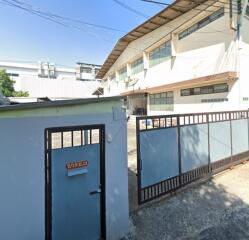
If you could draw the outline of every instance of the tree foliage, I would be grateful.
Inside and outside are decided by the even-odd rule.
[[[11,80],[9,76],[8,75],[5,70],[0,70],[0,89],[4,96],[7,97],[25,97],[29,96],[28,92],[19,91],[15,91],[14,86],[15,81]]]

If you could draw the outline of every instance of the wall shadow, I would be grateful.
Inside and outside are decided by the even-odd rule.
[[[247,189],[245,185],[241,187],[242,198],[232,192],[236,189],[228,188],[229,182],[235,181],[233,172],[242,170],[238,168],[224,175],[225,185],[217,183],[215,179],[184,190],[175,195],[170,198],[164,199],[149,205],[131,214],[132,230],[132,239],[141,239],[145,240],[154,239],[166,239],[170,240],[181,239],[195,239],[202,240],[211,239],[228,240],[241,239],[239,240],[249,239],[249,205],[245,202]],[[249,166],[246,167],[248,172]],[[243,179],[238,179],[239,182]],[[249,180],[246,180],[249,185]]]
[[[180,239],[184,240],[193,239],[203,240],[212,239],[222,240],[245,239],[249,239],[249,197],[248,193],[249,185],[249,180],[248,176],[249,168],[249,164],[244,165],[213,178],[203,183],[197,182],[190,186],[170,195],[165,196],[153,202],[148,203],[141,206],[137,206],[137,181],[136,170],[134,166],[136,162],[136,145],[132,142],[128,142],[130,146],[128,155],[129,159],[129,169],[129,197],[130,209],[131,231],[130,239],[144,240],[148,239]],[[182,156],[183,166],[186,171],[202,166],[207,165],[208,156],[207,147],[208,130],[203,123],[202,128],[195,126],[189,126],[183,131]],[[134,130],[129,134],[135,134]]]

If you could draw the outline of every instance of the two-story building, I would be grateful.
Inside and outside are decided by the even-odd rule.
[[[197,1],[185,0],[178,0],[173,3],[120,39],[102,66],[97,77],[102,79],[106,95],[122,95],[127,96],[127,105],[129,114],[146,114],[150,115],[159,114],[229,110],[236,109],[244,109],[249,107],[249,72],[248,68],[249,58],[249,7],[248,3],[242,2],[242,11],[239,15],[240,8],[235,1],[230,4],[228,0],[216,1],[201,0]]]
[[[99,88],[100,84],[100,80],[96,80],[96,75],[100,67],[99,65],[83,63],[77,63],[75,68],[56,66],[55,64],[47,62],[39,62],[35,63],[23,62],[2,61],[0,64],[0,70],[4,69],[11,79],[15,81],[14,87],[16,91],[27,91],[29,94],[29,98],[19,100],[32,101],[37,98],[43,98],[45,97],[58,99],[73,98],[85,98],[94,97],[92,94]]]

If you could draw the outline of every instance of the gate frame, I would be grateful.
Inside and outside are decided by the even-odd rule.
[[[70,126],[56,127],[46,128],[44,131],[44,138],[45,160],[45,169],[44,167],[45,175],[45,240],[52,240],[52,182],[51,165],[52,159],[51,155],[52,147],[52,133],[61,132],[71,131],[94,130],[99,129],[100,158],[100,184],[101,188],[100,201],[100,240],[106,240],[106,182],[105,177],[106,173],[105,164],[105,124],[94,124],[92,125],[80,125]]]
[[[245,110],[212,112],[188,113],[180,114],[158,115],[136,117],[136,129],[137,151],[137,180],[138,206],[176,191],[184,186],[200,179],[206,178],[239,164],[249,160],[249,150],[248,150],[245,152],[234,155],[233,150],[232,127],[232,121],[235,120],[247,119],[248,129],[248,149],[249,149],[249,110]],[[177,129],[179,174],[175,177],[169,178],[146,187],[147,188],[142,188],[141,184],[142,164],[140,142],[140,133],[144,131],[149,131],[159,129],[164,129],[171,128],[173,127]],[[208,130],[208,164],[204,166],[193,169],[183,174],[182,171],[180,128],[186,126],[197,125],[200,124],[207,124]],[[212,163],[210,161],[210,137],[209,124],[217,122],[226,122],[224,121],[230,122],[231,154],[228,158],[222,159]],[[146,199],[142,199],[142,190],[152,188],[155,187],[153,194],[151,189],[148,191],[151,196]],[[160,191],[159,185],[164,185],[167,181],[167,191]],[[196,174],[198,176],[189,181],[185,181],[185,178],[191,178],[194,176],[187,176]],[[148,120],[151,120],[152,128],[148,128]],[[140,122],[145,121],[144,128],[140,127]],[[161,123],[161,119],[165,120],[164,127]],[[158,121],[158,126],[154,126],[154,121]],[[194,173],[196,170],[198,174]],[[169,125],[167,122],[169,120]]]

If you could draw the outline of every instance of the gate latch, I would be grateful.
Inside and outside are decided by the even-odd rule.
[[[101,193],[101,189],[96,189],[98,190],[95,190],[89,193],[91,195],[100,194]]]

